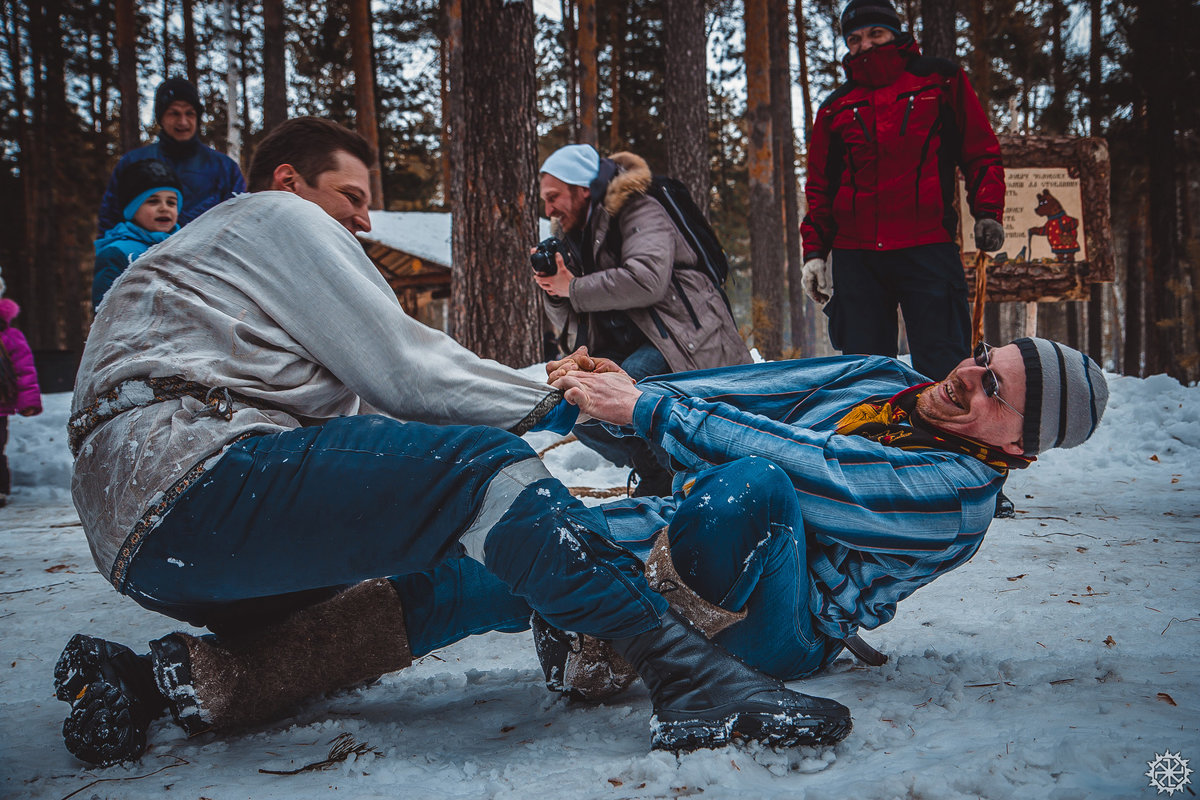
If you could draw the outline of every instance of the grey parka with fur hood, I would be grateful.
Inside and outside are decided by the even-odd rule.
[[[625,311],[631,320],[662,354],[673,372],[747,363],[752,360],[719,293],[704,274],[692,268],[697,259],[662,206],[646,194],[653,178],[645,159],[625,151],[610,156],[619,169],[605,191],[602,205],[594,204],[584,233],[594,255],[596,270],[572,281],[569,299],[544,295],[545,308],[553,326],[563,332],[567,351],[586,343],[576,341],[582,314],[618,309]],[[619,264],[613,247],[604,245],[614,224],[619,225],[621,240]]]

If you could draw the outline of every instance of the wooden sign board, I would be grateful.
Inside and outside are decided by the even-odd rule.
[[[1006,175],[1005,244],[999,252],[989,254],[986,297],[990,301],[1041,302],[1088,299],[1091,284],[1113,281],[1114,269],[1109,203],[1110,169],[1107,145],[1104,139],[1000,136]],[[973,292],[977,254],[974,248],[973,219],[969,214],[965,186],[959,177],[960,231],[968,288]]]

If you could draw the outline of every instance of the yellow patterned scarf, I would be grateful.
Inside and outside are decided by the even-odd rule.
[[[885,445],[909,450],[926,449],[938,449],[967,454],[1005,474],[1010,469],[1026,468],[1034,459],[1009,454],[998,448],[934,428],[923,422],[915,412],[916,403],[921,391],[935,384],[925,383],[904,390],[885,402],[864,402],[852,408],[837,424],[836,433],[843,435],[857,435]]]

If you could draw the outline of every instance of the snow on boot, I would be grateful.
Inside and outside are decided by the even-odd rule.
[[[564,694],[573,700],[597,703],[611,698],[628,687],[638,677],[632,667],[614,652],[610,643],[591,636],[563,631],[553,627],[534,611],[530,621],[536,651],[544,673],[547,687],[550,691]]]
[[[200,638],[178,632],[151,643],[154,676],[177,722],[191,736],[211,730],[232,730],[271,721],[286,715],[306,699],[362,683],[411,665],[412,659],[398,594],[386,578],[362,582],[324,601],[296,611],[283,620],[250,634],[226,638],[209,635]]]
[[[624,691],[638,676],[631,666],[615,652],[610,643],[590,636],[555,629],[535,612],[530,619],[535,645],[549,691],[563,693],[575,701],[600,702]],[[746,611],[732,612],[708,602],[685,583],[674,566],[670,551],[668,534],[665,528],[658,533],[645,566],[645,574],[650,587],[667,598],[669,604],[703,632],[710,639],[729,626],[745,618]]]
[[[54,669],[55,697],[71,704],[71,711],[63,724],[64,741],[68,750],[79,759],[98,766],[106,766],[139,759],[146,747],[146,732],[152,720],[162,715],[167,703],[156,687],[148,657],[136,655],[126,646],[77,633],[67,644]]]
[[[707,639],[676,612],[670,609],[659,627],[642,634],[613,641],[614,649],[634,666],[649,690],[654,714],[651,721],[651,748],[678,752],[721,747],[737,741],[756,741],[770,746],[831,745],[847,737],[852,726],[849,710],[833,700],[809,696],[787,689],[780,681],[753,669]]]

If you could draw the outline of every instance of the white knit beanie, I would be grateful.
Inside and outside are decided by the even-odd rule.
[[[1026,386],[1023,436],[1025,455],[1033,455],[1055,447],[1070,448],[1085,442],[1095,430],[1105,410],[1108,397],[1108,386],[1102,370],[1091,358],[1073,348],[1042,338],[1022,338],[1012,342],[1018,346],[1024,362]]]
[[[599,173],[600,156],[591,145],[581,144],[563,146],[550,155],[542,165],[540,172],[549,174],[569,185],[579,186],[588,188]]]

